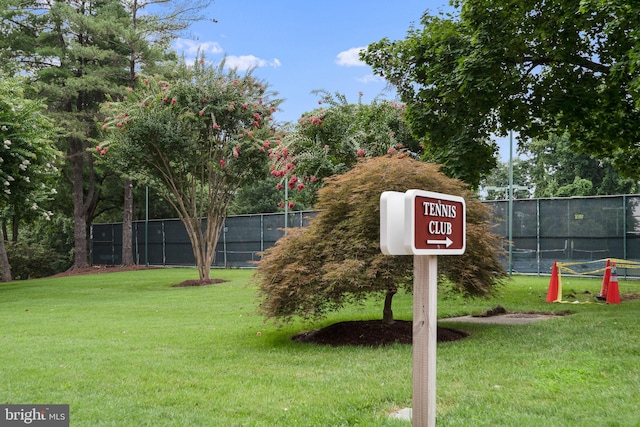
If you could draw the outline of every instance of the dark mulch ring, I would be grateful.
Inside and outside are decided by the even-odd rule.
[[[226,282],[226,280],[220,279],[211,279],[207,280],[188,280],[174,285],[171,287],[185,287],[204,286],[221,283]]]
[[[390,325],[380,320],[369,320],[367,321],[348,321],[336,323],[321,329],[302,333],[291,338],[296,342],[321,344],[335,346],[359,346],[376,347],[398,343],[403,344],[411,344],[413,335],[413,321],[396,321]],[[437,342],[454,341],[459,340],[469,336],[466,332],[449,328],[437,327]]]

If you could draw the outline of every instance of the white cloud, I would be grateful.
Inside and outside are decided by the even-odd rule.
[[[366,66],[366,64],[359,59],[359,54],[361,51],[366,49],[366,47],[355,47],[339,53],[336,58],[336,64],[343,66]]]
[[[173,43],[174,49],[179,53],[184,53],[185,57],[194,57],[200,52],[204,54],[219,54],[223,52],[222,47],[216,42],[201,42],[185,39],[176,39]]]
[[[226,63],[225,65],[229,68],[233,68],[239,71],[245,71],[252,68],[266,67],[270,67],[277,68],[281,66],[280,60],[276,58],[271,60],[267,60],[259,58],[253,55],[248,55],[236,56],[230,55],[225,58]]]
[[[385,81],[382,77],[374,75],[375,74],[368,74],[364,76],[357,79],[360,82],[365,84],[372,83],[384,83]]]

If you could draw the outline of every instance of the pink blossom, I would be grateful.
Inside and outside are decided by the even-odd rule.
[[[288,207],[291,209],[294,208],[295,204],[293,201],[291,201],[288,203]]]
[[[280,183],[279,182],[276,186],[277,190],[280,191],[283,189],[283,185]]]
[[[215,130],[219,129],[219,125],[215,123],[212,125],[213,130],[214,129]]]
[[[226,161],[223,159],[222,158],[219,162],[220,166],[224,168],[226,164]]]
[[[177,102],[176,98],[172,98],[171,103],[171,105],[173,105]]]
[[[200,115],[198,116],[202,116],[204,114],[204,110],[200,110],[198,114]]]
[[[108,129],[108,125],[106,124],[105,123],[102,127],[102,130],[104,130]]]
[[[314,175],[313,174],[310,178],[311,183],[312,182],[316,182],[317,181],[317,177]]]
[[[393,154],[394,152],[394,148],[392,147],[388,149],[387,154]]]
[[[303,183],[298,183],[297,187],[298,191],[302,191],[305,187]]]
[[[357,157],[363,157],[365,154],[365,150],[361,148],[357,152]]]

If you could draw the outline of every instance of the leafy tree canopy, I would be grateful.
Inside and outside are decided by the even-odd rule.
[[[550,135],[544,139],[535,138],[526,147],[524,153],[528,160],[526,164],[532,185],[535,189],[534,197],[554,197],[587,196],[626,194],[637,191],[637,185],[635,180],[622,177],[613,165],[611,159],[600,160],[591,155],[576,153],[567,133],[563,135]]]
[[[617,168],[633,178],[640,176],[640,152],[637,147],[640,137],[640,128],[636,125],[640,119],[640,3],[620,0],[562,0],[554,1],[532,0],[456,0],[451,3],[458,8],[459,14],[434,16],[426,14],[421,19],[422,28],[410,28],[405,40],[395,41],[384,39],[370,45],[361,57],[397,88],[408,106],[407,115],[412,131],[424,140],[431,158],[444,165],[447,172],[475,185],[493,166],[494,145],[485,143],[491,134],[504,135],[510,130],[517,130],[525,138],[544,138],[550,132],[561,134],[568,133],[580,151],[593,154],[600,158],[611,157]]]
[[[123,101],[107,103],[104,107],[105,120],[102,126],[106,140],[94,148],[97,155],[106,156],[114,167],[157,189],[174,209],[185,226],[192,244],[201,279],[208,280],[217,240],[230,202],[242,184],[261,175],[267,176],[267,149],[276,139],[270,122],[280,100],[272,98],[267,85],[248,74],[240,75],[234,70],[225,71],[223,63],[216,67],[208,65],[202,57],[192,66],[181,64],[177,66],[175,76],[169,80],[152,77],[144,78]],[[202,218],[206,218],[206,228],[202,223]]]
[[[55,129],[52,123],[44,113],[45,106],[40,102],[25,98],[25,82],[20,78],[5,78],[0,76],[0,207],[3,218],[7,218],[7,212],[36,212],[49,219],[53,213],[43,211],[40,204],[51,197],[57,191],[51,187],[52,178],[57,176],[60,154],[54,147],[52,141],[55,137]]]
[[[360,159],[385,155],[402,151],[415,156],[422,152],[422,147],[412,136],[404,120],[405,104],[375,99],[371,104],[349,103],[344,95],[339,93],[333,94],[323,90],[318,90],[313,92],[322,96],[319,102],[322,107],[302,115],[292,132],[288,133],[279,145],[271,150],[272,167],[271,174],[281,180],[277,189],[303,190],[307,191],[293,191],[294,198],[305,206],[313,206],[316,201],[316,191],[322,187],[324,178],[350,170]]]
[[[55,129],[44,113],[44,105],[37,101],[30,100],[25,97],[25,82],[20,78],[6,78],[0,74],[0,220],[19,217],[26,218],[30,215],[40,215],[49,220],[53,213],[43,209],[42,203],[52,197],[56,190],[51,185],[52,179],[57,173],[58,152],[53,146],[52,141],[55,137]],[[10,268],[2,237],[0,235],[0,265],[3,280],[11,280]]]
[[[567,133],[560,135],[550,134],[545,139],[535,138],[519,151],[523,158],[513,159],[513,174],[514,194],[516,198],[537,197],[561,197],[609,195],[634,193],[638,191],[637,181],[622,177],[614,167],[610,159],[600,160],[591,155],[577,153]],[[503,162],[482,182],[482,188],[487,191],[486,198],[490,200],[506,199],[508,194],[509,176],[509,163]]]
[[[380,210],[380,196],[383,191],[401,191],[417,188],[465,197],[467,209],[467,247],[464,255],[439,257],[439,271],[462,293],[468,295],[484,295],[493,291],[506,275],[498,257],[502,252],[499,238],[491,232],[488,207],[477,200],[461,181],[445,177],[435,164],[414,160],[404,155],[386,155],[357,162],[350,171],[327,179],[327,185],[319,191],[317,207],[320,212],[307,228],[292,229],[271,248],[265,251],[256,273],[258,279],[262,313],[268,318],[285,321],[295,316],[306,318],[319,317],[348,303],[361,301],[372,294],[386,295],[384,317],[389,320],[391,296],[399,289],[411,291],[413,264],[413,256],[387,256],[382,254],[379,244]]]

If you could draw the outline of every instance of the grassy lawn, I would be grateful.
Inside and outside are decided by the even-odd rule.
[[[408,426],[406,422],[387,419],[391,411],[411,405],[411,347],[405,344],[381,348],[334,348],[290,342],[290,335],[341,320],[379,318],[382,304],[377,302],[347,309],[317,324],[297,323],[280,328],[266,324],[255,313],[257,303],[250,270],[214,270],[213,276],[228,280],[223,284],[194,288],[171,288],[172,284],[197,277],[194,269],[164,269],[47,279],[0,284],[0,403],[70,403],[71,426]],[[437,413],[438,426],[640,426],[640,300],[623,301],[621,305],[544,303],[549,277],[515,277],[497,298],[466,301],[454,296],[440,295],[438,318],[482,312],[499,304],[511,311],[570,311],[574,314],[527,325],[458,324],[441,321],[442,325],[471,332],[466,340],[438,344]],[[562,278],[565,295],[574,290],[577,300],[588,301],[600,290],[600,280]],[[413,305],[410,295],[398,295],[394,301],[396,318],[409,320]],[[621,292],[640,292],[640,283],[620,280]]]

